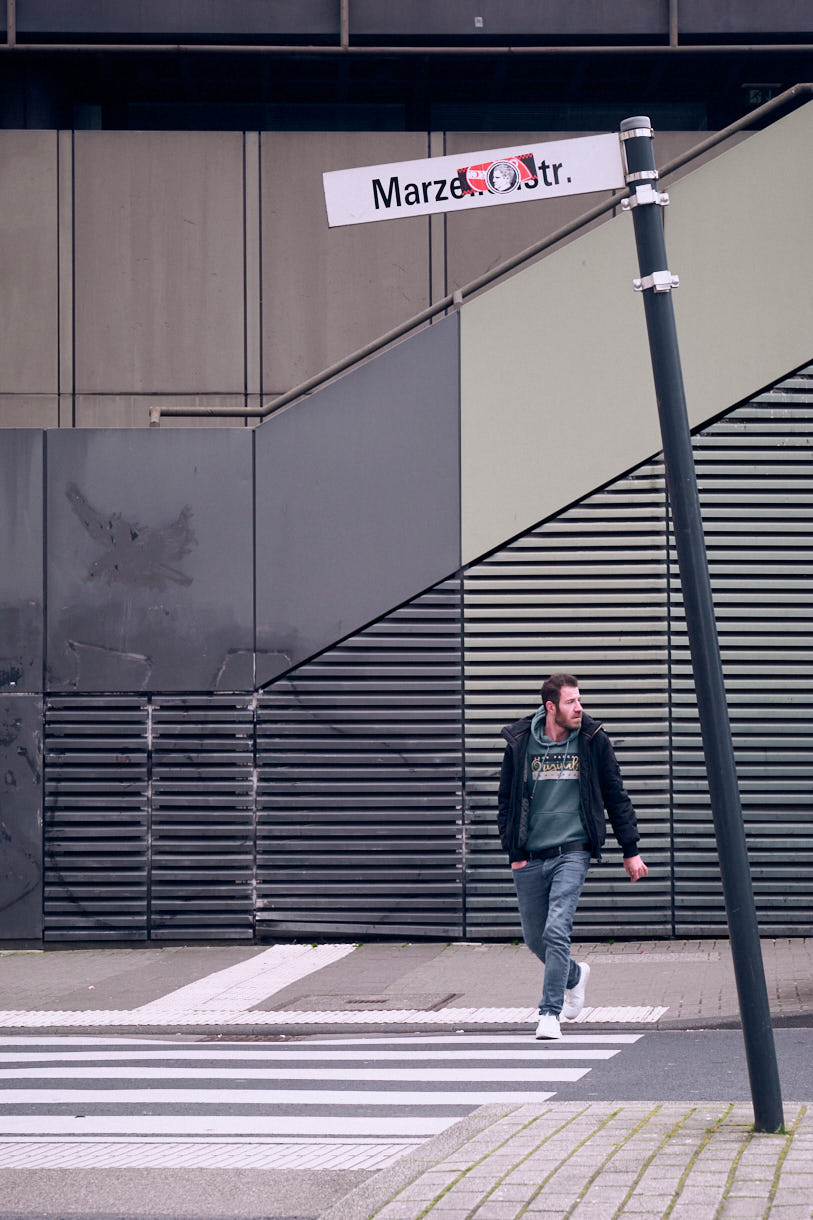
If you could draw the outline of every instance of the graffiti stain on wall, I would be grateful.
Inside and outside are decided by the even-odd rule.
[[[103,554],[92,563],[86,577],[88,581],[98,580],[110,585],[117,582],[161,590],[170,582],[181,585],[190,585],[194,579],[177,566],[198,542],[190,523],[193,511],[189,505],[183,507],[175,520],[166,526],[158,528],[143,526],[127,519],[120,513],[103,513],[93,506],[74,483],[68,483],[66,496],[88,535],[103,549]]]

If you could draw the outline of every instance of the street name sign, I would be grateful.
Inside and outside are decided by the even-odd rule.
[[[619,136],[613,133],[507,148],[327,172],[322,174],[329,227],[333,227],[449,211],[457,211],[566,195],[618,189],[625,184]]]

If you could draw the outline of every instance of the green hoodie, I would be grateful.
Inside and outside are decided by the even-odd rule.
[[[578,729],[574,729],[566,739],[556,743],[544,735],[545,707],[538,709],[532,721],[528,743],[526,772],[530,805],[530,818],[527,848],[536,851],[558,846],[563,843],[586,838],[580,814],[579,777]]]

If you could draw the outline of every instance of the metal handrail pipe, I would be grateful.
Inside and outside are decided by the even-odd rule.
[[[151,407],[151,422],[157,426],[162,415],[191,417],[206,416],[245,418],[264,418],[316,389],[448,309],[462,304],[464,300],[545,251],[619,205],[629,192],[624,188],[542,239],[500,263],[453,293],[447,295],[370,343],[272,400],[255,408]],[[789,103],[813,95],[813,81],[795,85],[664,164],[658,171],[661,179],[738,133],[758,123]]]
[[[679,54],[722,55],[768,53],[812,53],[813,42],[788,43],[750,42],[718,44],[680,43],[620,44],[516,45],[512,44],[428,45],[368,44],[269,44],[143,42],[20,42],[18,29],[16,42],[0,42],[0,52],[29,53],[123,53],[236,54],[319,56],[325,55],[466,56],[482,57],[507,55],[518,56],[626,55]]]

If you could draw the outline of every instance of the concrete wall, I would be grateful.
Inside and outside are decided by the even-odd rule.
[[[243,136],[239,133],[153,132],[78,132],[74,140],[74,383],[77,394],[101,398],[126,392],[144,394],[241,394],[245,383],[244,228]]]
[[[59,361],[58,156],[56,131],[5,131],[0,136],[0,261],[3,271],[3,287],[0,296],[0,424],[9,427],[45,427],[57,424],[58,365]]]
[[[324,170],[544,140],[550,133],[479,133],[0,131],[0,136],[0,261],[5,271],[0,307],[0,427],[146,427],[151,405],[239,409],[258,406],[369,342],[586,210],[596,198],[576,196],[536,206],[507,207],[451,217],[439,216],[328,230],[320,177]],[[666,134],[658,144],[662,159],[696,142],[693,132]],[[163,427],[235,426],[235,419],[164,417]]]

